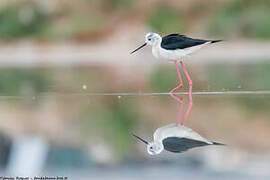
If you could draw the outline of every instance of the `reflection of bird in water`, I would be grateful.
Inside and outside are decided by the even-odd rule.
[[[196,147],[212,145],[225,145],[220,143],[210,141],[204,138],[190,128],[183,126],[179,126],[175,124],[170,124],[165,126],[164,126],[157,129],[154,134],[154,138],[153,142],[148,142],[145,140],[133,134],[133,136],[140,140],[142,142],[146,144],[147,144],[147,150],[150,155],[153,155],[160,154],[164,149],[168,151],[176,153],[180,153]]]
[[[179,85],[170,92],[172,96],[174,92],[181,89],[183,86],[182,80],[181,76],[178,62],[180,63],[187,78],[189,83],[189,94],[190,104],[188,108],[187,112],[184,118],[184,122],[185,121],[192,106],[192,81],[184,65],[182,60],[179,60],[182,58],[195,52],[205,46],[214,43],[222,41],[220,40],[209,40],[195,39],[188,37],[184,35],[176,34],[172,34],[162,37],[159,34],[150,32],[146,34],[145,39],[145,43],[133,51],[132,50],[131,54],[137,51],[147,45],[153,46],[152,47],[152,53],[154,57],[168,60],[169,61],[174,61],[176,68],[177,74],[179,81]]]

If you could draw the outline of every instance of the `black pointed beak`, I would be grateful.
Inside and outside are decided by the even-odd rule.
[[[132,54],[142,48],[148,44],[146,43],[145,43],[130,53],[131,54]]]
[[[149,143],[145,140],[133,134],[132,133],[133,136],[142,142],[148,145]]]

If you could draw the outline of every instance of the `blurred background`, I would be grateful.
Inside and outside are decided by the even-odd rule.
[[[0,0],[0,176],[7,176],[65,176],[69,179],[83,180],[88,179],[162,179],[166,178],[177,179],[183,178],[198,179],[270,179],[270,173],[270,93],[270,0],[167,0],[45,0]],[[150,31],[158,32],[163,35],[176,32],[197,38],[210,39],[222,39],[226,41],[208,47],[188,58],[185,62],[193,80],[194,91],[215,91],[219,92],[234,91],[256,91],[257,94],[193,95],[194,104],[186,125],[208,139],[228,144],[226,147],[210,147],[194,149],[182,154],[163,153],[157,156],[148,156],[145,146],[131,137],[131,131],[150,141],[156,128],[175,122],[179,104],[168,95],[153,95],[141,96],[142,93],[161,92],[168,92],[178,84],[174,65],[153,58],[149,46],[131,56],[130,52],[144,41],[145,33]],[[185,109],[188,104],[188,97],[183,95]],[[121,95],[121,93],[136,93],[132,96]],[[184,92],[189,85],[184,79]]]

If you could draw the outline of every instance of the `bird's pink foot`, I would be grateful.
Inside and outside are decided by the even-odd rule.
[[[189,83],[189,104],[186,112],[185,113],[183,121],[182,120],[181,125],[185,125],[184,124],[188,117],[193,104],[192,93],[192,81],[182,61],[180,61],[180,63],[187,78]]]
[[[183,86],[181,83],[180,85],[170,91],[170,94],[172,94],[176,92],[176,91],[181,89]]]
[[[177,115],[176,121],[176,125],[177,127],[180,123],[181,117],[183,106],[183,98],[179,97],[174,94],[171,94],[172,98],[173,98],[180,103],[179,108]],[[181,122],[181,125],[183,125],[183,122]]]

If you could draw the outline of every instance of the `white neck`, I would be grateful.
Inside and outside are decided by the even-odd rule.
[[[161,42],[158,42],[152,45],[152,53],[155,58],[160,58],[160,52]]]

